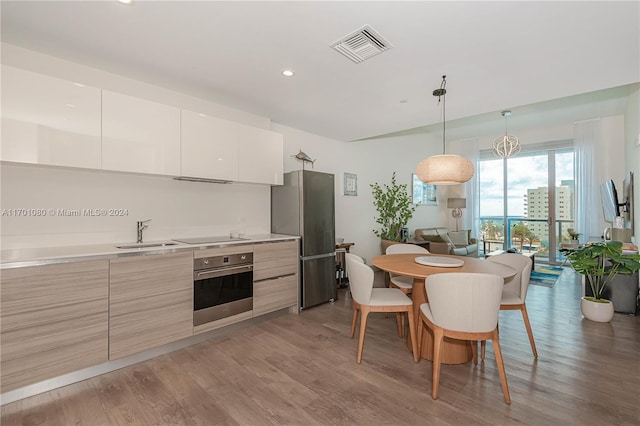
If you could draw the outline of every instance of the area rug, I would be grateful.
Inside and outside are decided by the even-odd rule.
[[[535,285],[547,287],[553,287],[553,286],[563,271],[563,267],[545,266],[536,266],[536,269],[531,272],[530,283]]]

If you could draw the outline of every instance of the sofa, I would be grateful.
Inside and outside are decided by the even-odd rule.
[[[418,241],[422,240],[429,242],[428,249],[431,253],[442,254],[449,254],[463,256],[478,257],[478,246],[477,239],[471,237],[470,230],[454,231],[449,231],[447,228],[435,227],[433,228],[426,228],[416,229],[414,235],[414,239]]]

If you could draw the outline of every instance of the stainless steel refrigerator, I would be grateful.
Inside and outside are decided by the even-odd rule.
[[[282,186],[272,186],[271,191],[271,232],[276,233],[301,236],[300,276],[301,310],[328,301],[333,301],[336,297],[335,222],[334,174],[330,174],[306,170],[300,170],[284,174],[284,182]]]

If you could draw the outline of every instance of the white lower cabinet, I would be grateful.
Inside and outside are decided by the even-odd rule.
[[[133,97],[126,95],[102,90],[102,168],[108,170],[176,176],[180,175],[180,109],[175,107]]]
[[[118,258],[110,261],[109,355],[109,359],[116,359],[182,339],[193,335],[193,252]]]
[[[298,278],[298,259],[299,253],[298,240],[258,244],[254,244],[254,285],[253,310],[254,316],[265,314],[277,310],[297,306],[299,289]]]
[[[96,260],[8,269],[2,269],[0,292],[0,329],[1,389],[2,393],[108,361],[108,330],[109,260]]]
[[[241,182],[267,184],[270,185],[283,185],[283,135],[275,132],[245,125],[239,125],[239,163],[238,180]]]

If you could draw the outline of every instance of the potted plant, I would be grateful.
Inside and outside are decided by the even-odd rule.
[[[591,243],[577,248],[570,248],[561,250],[568,258],[574,270],[584,276],[585,284],[589,285],[593,296],[582,297],[581,304],[581,310],[585,318],[601,322],[608,322],[613,318],[614,308],[612,302],[603,298],[606,289],[617,274],[623,274],[628,275],[640,270],[640,254],[623,254],[621,242],[617,241]]]
[[[374,200],[374,205],[378,213],[376,221],[381,227],[373,231],[375,235],[381,238],[382,241],[383,255],[387,246],[394,242],[401,242],[403,238],[402,231],[412,217],[415,210],[415,207],[407,190],[407,184],[398,184],[396,181],[396,173],[394,172],[392,176],[390,185],[384,184],[381,186],[377,183],[371,184],[372,192]]]
[[[576,232],[572,229],[570,229],[569,228],[568,233],[572,242],[578,242],[579,237],[581,234]]]

